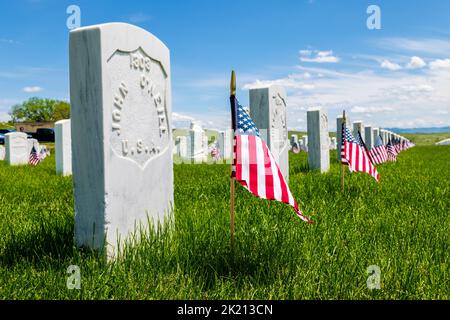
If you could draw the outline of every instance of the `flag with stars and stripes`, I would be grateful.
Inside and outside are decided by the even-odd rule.
[[[341,156],[341,162],[346,165],[348,165],[350,171],[361,172],[365,172],[369,174],[377,180],[375,181],[379,181],[379,175],[375,167],[372,163],[370,158],[362,142],[359,138],[355,139],[350,131],[346,126],[344,122],[342,125],[342,133]]]
[[[386,150],[387,148],[387,160],[389,161],[396,162],[397,160],[397,154],[398,154],[396,149],[392,141],[390,140],[387,145]]]
[[[276,200],[288,204],[292,207],[299,218],[307,222],[314,223],[302,213],[296,201],[293,197],[286,181],[280,170],[278,165],[266,144],[260,136],[260,132],[251,118],[233,95],[231,101],[234,112],[233,126],[235,130],[234,143],[233,166],[232,175],[239,183],[254,195],[260,198],[271,200]]]
[[[387,151],[386,147],[383,142],[382,138],[379,135],[373,148],[369,151],[369,155],[372,160],[373,165],[374,164],[379,164],[383,163],[387,161]]]
[[[29,164],[35,166],[41,161],[40,155],[37,152],[34,146],[33,146],[31,151],[30,153],[29,160]]]

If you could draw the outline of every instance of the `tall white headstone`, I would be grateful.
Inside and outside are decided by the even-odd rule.
[[[319,169],[323,173],[329,171],[330,164],[329,149],[328,119],[326,114],[321,108],[316,110],[311,110],[307,111],[307,120],[308,142],[308,160],[310,169]]]
[[[34,146],[36,152],[39,152],[40,148],[38,140],[33,138],[29,138],[31,139],[27,139],[28,147],[28,153],[30,154]]]
[[[253,120],[260,131],[262,139],[266,141],[267,145],[278,164],[282,173],[286,180],[289,178],[289,165],[288,152],[290,148],[286,119],[286,92],[284,88],[280,86],[271,86],[267,88],[251,89],[249,93],[250,97],[250,115]]]
[[[71,130],[70,119],[60,120],[55,123],[55,153],[56,169],[56,173],[60,175],[67,176],[72,174],[72,169],[71,134]]]
[[[76,244],[102,250],[105,245],[110,259],[119,253],[117,243],[132,239],[130,236],[148,228],[148,221],[161,222],[167,217],[171,217],[173,208],[173,165],[171,113],[171,75],[169,50],[159,39],[139,27],[122,23],[110,23],[74,29],[70,33],[70,62],[71,126],[75,215]]]
[[[375,142],[374,143],[374,138],[372,126],[366,126],[365,129],[365,139],[364,141],[368,149],[370,150],[373,146]]]
[[[4,146],[0,146],[0,161],[4,160],[5,158],[5,152],[6,154],[5,148]]]
[[[202,163],[204,160],[204,139],[205,133],[201,126],[199,122],[193,121],[190,128],[189,133],[189,156],[191,160],[195,163]]]
[[[178,136],[177,139],[178,140],[177,147],[177,155],[183,158],[187,158],[188,156],[188,152],[187,137],[185,136]]]
[[[375,145],[378,138],[380,134],[380,129],[378,128],[374,128],[373,131],[374,143],[373,141],[374,145]]]
[[[358,132],[360,132],[362,138],[365,142],[365,132],[364,125],[362,121],[357,121],[353,122],[353,134],[355,138],[358,137]]]
[[[13,132],[5,134],[5,159],[8,165],[19,165],[28,164],[30,152],[29,151],[29,145],[26,133],[20,132]]]

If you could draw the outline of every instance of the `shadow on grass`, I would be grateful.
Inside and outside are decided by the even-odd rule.
[[[47,264],[49,263],[59,265],[61,261],[74,256],[73,224],[68,223],[63,225],[56,223],[47,223],[41,222],[30,231],[20,232],[10,229],[6,243],[0,255],[0,264],[11,266],[25,262],[31,263],[36,266],[38,266],[43,263]]]

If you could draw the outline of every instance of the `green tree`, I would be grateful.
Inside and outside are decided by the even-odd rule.
[[[9,113],[14,123],[15,122],[30,121],[34,122],[47,121],[55,121],[63,119],[66,119],[70,117],[70,104],[64,101],[51,99],[45,99],[33,97],[26,101],[21,104],[14,105]]]

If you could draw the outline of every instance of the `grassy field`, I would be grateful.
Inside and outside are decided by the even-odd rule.
[[[304,212],[314,217],[315,225],[302,223],[286,205],[257,199],[241,188],[237,188],[236,221],[236,247],[231,251],[229,243],[229,165],[175,165],[175,223],[161,227],[144,238],[139,246],[127,249],[123,259],[109,264],[94,253],[76,249],[73,239],[74,218],[71,177],[56,177],[53,154],[37,167],[9,167],[0,160],[0,299],[286,299],[450,299],[450,147],[420,146],[404,152],[399,156],[398,162],[379,166],[382,182],[380,186],[366,174],[346,174],[345,192],[341,194],[339,168],[333,151],[331,173],[325,174],[307,171],[306,154],[290,155],[290,187]],[[81,290],[68,290],[66,286],[68,265],[79,265],[81,272]],[[381,271],[381,289],[372,291],[367,288],[367,267],[377,264]]]
[[[403,134],[404,137],[410,140],[419,146],[428,145],[433,145],[443,140],[450,138],[450,132],[446,132],[448,133],[443,133],[421,134]]]

